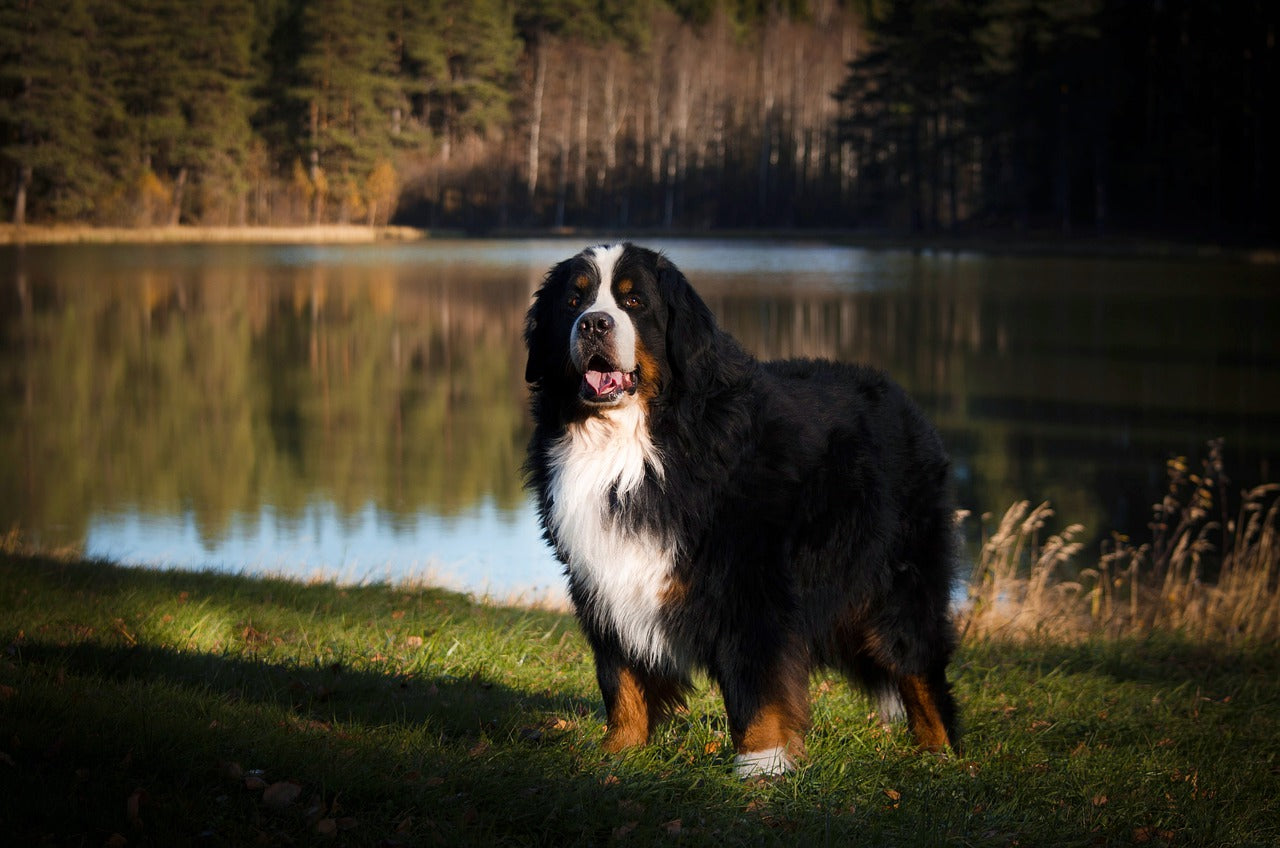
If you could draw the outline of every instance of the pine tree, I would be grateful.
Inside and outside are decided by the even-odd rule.
[[[169,223],[175,225],[184,209],[183,189],[190,181],[200,189],[196,204],[184,204],[198,210],[200,219],[244,222],[247,185],[245,174],[253,134],[249,123],[253,108],[248,89],[252,79],[252,56],[253,8],[251,0],[213,0],[189,5],[191,19],[178,38],[179,55],[183,70],[178,105],[184,120],[170,156],[170,166],[176,170],[174,198]]]
[[[105,105],[90,75],[88,48],[94,37],[94,23],[83,1],[22,0],[0,6],[0,158],[13,180],[12,221],[20,226],[28,219],[28,211],[62,220],[80,217],[91,211],[104,179],[94,133]]]
[[[349,0],[314,0],[301,9],[302,49],[296,64],[297,83],[290,94],[305,107],[302,144],[314,195],[310,216],[313,223],[325,219],[326,194],[337,201],[336,219],[344,222],[365,212],[361,186],[376,164],[389,155],[391,132],[389,115],[399,100],[395,77],[394,54],[388,35],[387,5]]]

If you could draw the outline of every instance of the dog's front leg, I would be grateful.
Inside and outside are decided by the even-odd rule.
[[[635,667],[614,658],[597,656],[597,677],[606,708],[607,730],[602,746],[608,753],[647,743],[652,730],[682,701],[682,687],[679,682]]]
[[[805,756],[804,736],[809,727],[808,666],[800,656],[778,658],[770,662],[726,668],[720,677],[732,738],[736,749],[735,770],[740,778],[781,774],[794,768]]]

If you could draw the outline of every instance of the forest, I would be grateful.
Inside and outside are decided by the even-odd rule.
[[[1151,234],[1228,242],[1275,242],[1280,218],[1277,35],[1280,5],[1264,0],[648,0],[136,0],[6,0],[0,11],[0,215],[11,222],[129,226],[389,223],[470,231],[561,227],[676,230],[813,228],[920,234],[1022,233]]]

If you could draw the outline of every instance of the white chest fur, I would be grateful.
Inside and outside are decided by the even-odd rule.
[[[650,531],[639,529],[612,510],[644,481],[647,466],[661,479],[662,462],[649,436],[643,411],[638,404],[631,404],[572,426],[551,450],[549,527],[566,561],[573,580],[593,598],[589,608],[599,625],[615,633],[629,657],[657,665],[670,665],[675,659],[661,624],[662,597],[669,585],[674,559],[673,544]]]

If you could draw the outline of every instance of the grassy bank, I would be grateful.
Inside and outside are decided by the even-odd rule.
[[[21,227],[0,223],[0,244],[63,244],[86,243],[112,244],[207,243],[312,243],[355,244],[385,241],[410,241],[426,237],[427,231],[409,227],[345,225],[238,227],[190,226],[152,227],[99,227],[79,225],[29,225]]]
[[[475,605],[462,596],[425,588],[378,586],[348,588],[206,574],[146,571],[10,551],[0,559],[0,830],[19,844],[130,845],[688,844],[927,845],[1278,844],[1280,833],[1280,651],[1272,647],[1230,650],[1165,638],[1061,644],[967,644],[952,669],[967,728],[965,756],[940,759],[915,752],[902,730],[882,731],[867,702],[834,679],[815,679],[811,763],[794,775],[771,783],[741,783],[732,777],[723,711],[707,690],[644,751],[612,758],[598,751],[602,722],[587,649],[570,617],[556,613]]]

